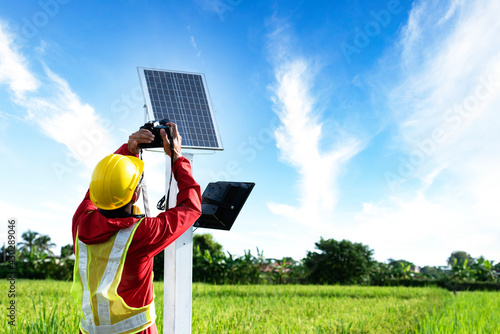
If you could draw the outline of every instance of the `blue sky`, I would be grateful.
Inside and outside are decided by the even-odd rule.
[[[210,181],[227,180],[256,182],[256,187],[230,232],[198,229],[195,233],[210,232],[230,253],[242,255],[245,249],[264,251],[264,256],[303,258],[321,237],[360,242],[373,249],[376,260],[405,259],[419,265],[444,265],[452,251],[462,250],[500,262],[500,214],[497,208],[500,198],[500,113],[500,23],[497,18],[500,7],[499,1],[395,1],[257,1],[235,0],[155,1],[91,1],[47,0],[24,2],[8,0],[0,8],[0,148],[2,154],[0,200],[1,215],[0,240],[6,241],[7,219],[14,216],[19,219],[18,235],[29,229],[49,235],[57,245],[54,251],[71,242],[71,219],[88,186],[93,166],[104,156],[118,148],[144,121],[137,66],[205,73],[225,151],[221,152],[195,152],[193,171],[203,190]],[[165,162],[162,154],[145,154],[148,187],[153,202],[160,198],[165,185]]]

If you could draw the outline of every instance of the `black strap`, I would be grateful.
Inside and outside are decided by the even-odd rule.
[[[131,214],[127,212],[124,210],[107,210],[99,209],[99,212],[109,219],[112,218],[130,218],[128,217],[137,218],[144,218],[145,216],[144,214],[138,215]]]
[[[172,136],[171,131],[170,127],[166,133],[170,143],[171,159],[171,171],[166,201],[165,200],[165,195],[161,198],[157,204],[157,209],[162,211],[166,210],[165,211],[169,209],[169,200],[171,188],[173,173],[173,169],[174,161],[173,157],[174,153],[174,145]]]

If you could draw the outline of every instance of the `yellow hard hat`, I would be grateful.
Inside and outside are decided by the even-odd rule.
[[[144,168],[144,162],[136,157],[116,154],[111,154],[100,161],[96,166],[93,172],[90,184],[90,197],[92,201],[98,208],[106,210],[114,210],[126,205],[132,200],[133,194],[138,184]]]

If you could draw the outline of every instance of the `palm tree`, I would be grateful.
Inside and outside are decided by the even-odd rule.
[[[36,247],[38,252],[45,253],[45,252],[49,255],[54,255],[54,253],[49,249],[56,246],[56,244],[51,242],[50,243],[51,239],[48,235],[41,235],[36,239],[35,239],[34,243]]]
[[[28,231],[23,233],[21,237],[25,241],[23,242],[19,242],[19,246],[20,246],[19,250],[22,252],[30,253],[28,254],[32,255],[34,250],[35,250],[35,240],[39,234],[38,232],[33,232],[35,231],[28,230]]]
[[[46,235],[41,235],[37,232],[29,230],[21,235],[24,241],[19,243],[20,248],[20,252],[23,252],[33,256],[33,253],[37,254],[38,253],[45,253],[48,255],[53,255],[53,252],[49,249],[56,246],[56,244],[51,242],[50,236]]]

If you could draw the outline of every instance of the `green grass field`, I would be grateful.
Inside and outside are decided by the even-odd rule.
[[[218,286],[193,284],[193,333],[372,333],[380,334],[385,333],[459,333],[470,334],[475,333],[500,334],[500,293],[484,292],[466,292],[455,294],[436,288],[361,287],[327,286]],[[8,325],[8,281],[0,282],[0,331],[7,333],[76,333],[79,315],[78,306],[73,303],[69,291],[72,283],[54,281],[36,281],[20,280],[16,282],[16,327]],[[157,322],[160,333],[162,328],[163,283],[155,283]]]

